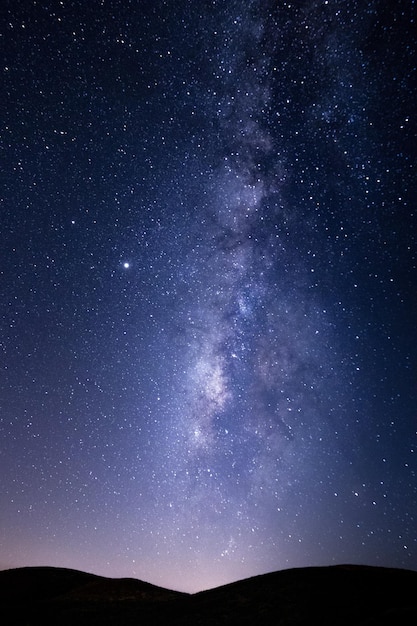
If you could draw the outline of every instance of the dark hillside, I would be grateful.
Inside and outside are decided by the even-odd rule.
[[[247,624],[292,626],[312,624],[348,626],[352,625],[417,624],[417,572],[404,570],[345,565],[343,566],[302,568],[271,573],[237,582],[193,595],[171,591],[133,579],[111,579],[66,569],[45,567],[25,568],[0,572],[0,599],[2,607],[3,624],[42,626],[55,624],[80,626],[94,624],[146,624],[167,623],[174,625],[243,625]]]

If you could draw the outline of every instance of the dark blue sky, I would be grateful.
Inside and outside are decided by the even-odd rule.
[[[248,1],[4,1],[0,10],[2,60],[0,234],[0,567],[51,565],[76,568],[108,576],[131,576],[175,589],[195,591],[264,572],[292,567],[350,562],[417,569],[416,202],[416,71],[415,2],[312,0],[298,2]]]

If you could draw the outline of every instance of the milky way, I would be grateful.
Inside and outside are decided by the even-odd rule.
[[[349,562],[417,568],[415,211],[415,3],[308,1],[290,3],[222,0],[208,2],[28,1],[6,2],[1,21],[3,51],[1,313],[0,431],[1,435],[0,566],[57,565],[113,576],[132,576],[174,589],[195,591],[264,572],[291,567]]]

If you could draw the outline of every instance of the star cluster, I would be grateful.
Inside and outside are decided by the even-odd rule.
[[[350,562],[417,569],[416,236],[415,196],[416,136],[415,111],[416,71],[415,2],[312,0],[293,2],[214,0],[207,2],[76,0],[5,1],[1,16],[2,74],[1,152],[2,156],[0,276],[1,303],[0,434],[0,567],[46,564],[71,567],[109,576],[131,576],[174,589],[196,591],[260,573],[290,567]]]

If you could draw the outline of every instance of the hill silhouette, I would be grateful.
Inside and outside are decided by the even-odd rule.
[[[247,624],[292,626],[316,623],[327,624],[372,626],[390,624],[417,624],[417,571],[350,565],[340,566],[300,568],[265,574],[192,595],[168,590],[134,579],[113,579],[68,569],[48,567],[31,567],[0,571],[0,599],[2,610],[2,623],[6,625],[66,625],[155,624],[186,625],[243,625]]]

